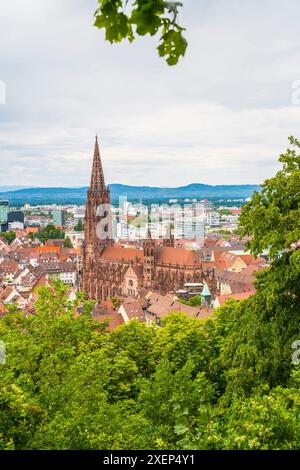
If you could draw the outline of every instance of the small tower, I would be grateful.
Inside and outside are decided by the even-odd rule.
[[[152,239],[150,227],[150,211],[148,211],[148,227],[146,237],[143,244],[144,254],[143,275],[144,273],[144,287],[151,288],[154,277],[155,271],[155,245]]]
[[[173,228],[171,224],[169,224],[167,230],[166,234],[166,238],[164,238],[163,242],[163,246],[166,247],[174,247],[175,243],[174,240],[174,236],[172,232],[172,228]]]
[[[205,282],[204,281],[203,289],[201,293],[201,301],[202,305],[205,304],[209,305],[211,304],[212,296],[207,283]]]

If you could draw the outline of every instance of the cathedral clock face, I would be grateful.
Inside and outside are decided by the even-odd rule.
[[[131,286],[131,288],[134,284],[132,280],[129,280],[129,286]]]

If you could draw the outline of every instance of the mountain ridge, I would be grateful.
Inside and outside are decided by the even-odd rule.
[[[134,186],[119,184],[112,184],[108,185],[110,189],[112,202],[119,199],[117,198],[126,196],[128,200],[145,199],[159,199],[163,200],[170,199],[181,199],[192,198],[201,199],[205,198],[212,199],[244,199],[250,197],[254,191],[261,188],[257,185],[211,185],[199,183],[190,183],[192,184],[171,188],[173,187]],[[0,192],[0,199],[7,199],[13,203],[19,203],[44,204],[48,203],[69,204],[84,204],[88,187],[31,187],[23,188],[15,190]]]

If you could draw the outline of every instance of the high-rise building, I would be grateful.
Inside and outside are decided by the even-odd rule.
[[[53,223],[55,226],[64,227],[66,223],[67,214],[65,210],[56,210],[52,212],[53,222]]]
[[[7,221],[9,230],[22,230],[24,227],[24,212],[22,211],[10,211],[8,214]]]
[[[8,219],[9,205],[9,201],[7,200],[0,200],[0,224],[6,224]]]
[[[24,212],[22,211],[10,211],[7,216],[7,219],[8,223],[19,222],[24,224]]]

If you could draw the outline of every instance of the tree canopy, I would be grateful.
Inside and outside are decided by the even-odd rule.
[[[66,248],[73,248],[73,245],[71,239],[68,237],[67,236],[64,240],[63,247]]]
[[[187,42],[183,35],[184,28],[178,24],[178,20],[179,8],[182,7],[182,3],[177,1],[151,0],[98,0],[99,6],[95,13],[95,27],[105,30],[105,39],[112,43],[118,43],[127,38],[131,43],[139,36],[151,35],[152,36],[159,35],[159,44],[157,48],[160,56],[165,58],[166,62],[170,65],[176,65],[180,58],[184,56],[187,48]]]
[[[13,231],[9,231],[5,232],[0,232],[0,237],[4,238],[10,245],[13,241],[14,241],[16,237],[16,233]]]
[[[280,156],[279,160],[284,167],[274,177],[267,180],[263,183],[260,192],[255,192],[250,202],[243,208],[240,223],[243,228],[243,235],[251,235],[251,240],[248,244],[253,253],[259,254],[264,250],[268,249],[273,260],[276,258],[285,250],[291,249],[300,239],[300,141],[292,137],[288,137],[292,147]]]
[[[84,230],[84,226],[83,222],[81,218],[80,217],[77,223],[74,227],[74,230],[78,232],[80,232]]]
[[[0,337],[6,344],[6,365],[0,366],[0,448],[7,449],[295,449],[300,447],[299,419],[300,415],[300,368],[291,362],[291,341],[299,337],[299,309],[289,305],[281,295],[284,287],[272,269],[260,275],[256,296],[239,303],[231,301],[216,312],[215,318],[202,322],[183,313],[174,313],[164,319],[161,327],[150,327],[134,320],[112,331],[108,330],[106,322],[100,323],[91,318],[92,302],[83,302],[80,293],[74,305],[68,300],[66,287],[56,281],[53,288],[41,287],[36,305],[36,315],[26,316],[14,307],[0,321]],[[294,281],[299,284],[299,267]],[[81,316],[76,312],[79,305],[82,309]]]
[[[30,233],[29,236],[33,241],[37,237],[41,242],[45,243],[47,240],[52,239],[65,239],[65,232],[56,227],[52,224],[48,224],[46,227],[42,228],[36,233]]]

